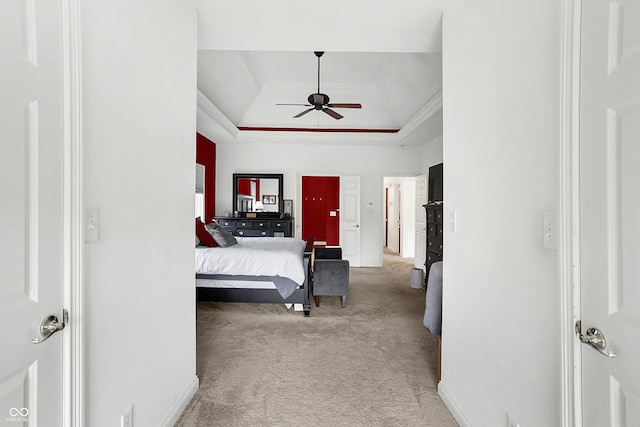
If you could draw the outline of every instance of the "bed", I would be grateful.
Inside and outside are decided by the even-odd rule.
[[[197,301],[264,303],[286,303],[302,305],[305,317],[310,316],[310,260],[313,247],[313,240],[306,242],[297,238],[283,237],[236,237],[237,244],[227,247],[212,247],[200,246],[196,247],[195,265],[196,269],[196,279]]]

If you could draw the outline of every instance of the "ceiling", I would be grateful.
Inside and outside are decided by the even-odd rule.
[[[442,109],[441,0],[405,0],[402,8],[360,0],[352,0],[347,4],[339,1],[325,0],[321,6],[292,0],[224,2],[219,0],[201,0],[198,4],[199,37],[198,68],[199,111],[198,128],[208,130],[215,142],[232,142],[240,139],[289,138],[340,139],[344,141],[378,140],[406,144],[421,144],[442,134]],[[278,103],[308,104],[307,97],[318,90],[318,60],[313,51],[326,51],[320,59],[320,92],[329,95],[331,103],[361,103],[362,109],[334,108],[344,118],[337,120],[322,111],[312,111],[299,118],[292,117],[309,108],[305,106],[277,106]]]

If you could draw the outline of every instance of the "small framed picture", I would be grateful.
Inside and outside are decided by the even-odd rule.
[[[288,199],[284,199],[283,202],[283,213],[285,217],[289,217],[293,214],[292,213],[293,200]]]
[[[262,203],[266,205],[267,204],[271,205],[276,204],[276,196],[274,195],[263,195],[262,198]]]

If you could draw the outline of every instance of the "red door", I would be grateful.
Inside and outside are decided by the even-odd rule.
[[[339,227],[340,223],[339,210],[339,197],[340,181],[338,177],[302,176],[302,238],[305,240],[310,237],[314,237],[316,242],[325,242],[326,246],[339,246]]]

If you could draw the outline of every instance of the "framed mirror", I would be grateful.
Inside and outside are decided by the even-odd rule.
[[[240,173],[235,173],[233,176],[233,211],[238,213],[238,216],[245,217],[250,213],[254,213],[259,217],[279,217],[283,211],[283,174]]]

